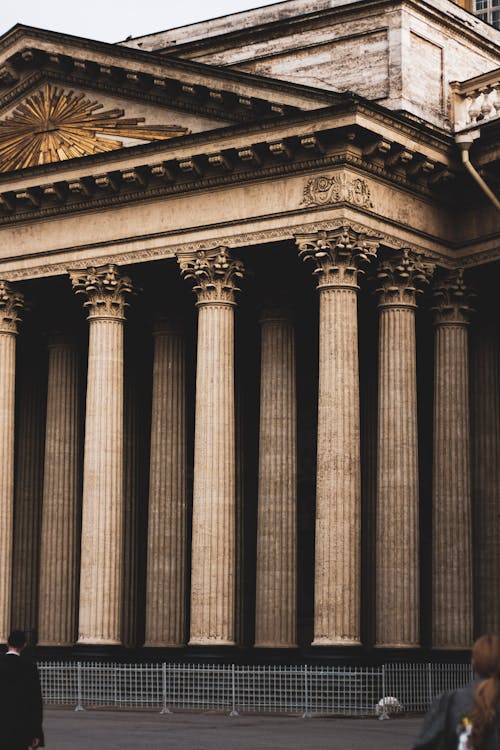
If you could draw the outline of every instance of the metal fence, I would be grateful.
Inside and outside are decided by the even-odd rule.
[[[384,718],[393,713],[424,712],[434,697],[444,691],[461,687],[472,678],[470,666],[462,664],[410,664],[396,663],[373,668],[348,667],[204,665],[165,663],[134,664],[90,662],[43,662],[38,664],[45,704],[52,706],[70,706],[78,710],[100,707],[115,708],[151,708],[167,714],[172,710],[221,711],[236,715],[241,712],[311,715],[378,715]]]

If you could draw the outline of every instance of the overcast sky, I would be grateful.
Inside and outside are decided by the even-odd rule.
[[[273,4],[276,0],[84,0],[78,2],[73,0],[0,0],[0,35],[19,22],[23,24],[108,42],[122,41],[130,35],[135,37],[252,8]]]

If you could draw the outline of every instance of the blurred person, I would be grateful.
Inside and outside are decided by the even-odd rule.
[[[13,630],[9,636],[7,646],[7,652],[0,657],[0,750],[25,750],[44,746],[44,740],[42,726],[43,709],[40,683],[36,665],[22,656],[27,641],[25,632],[20,630]]]
[[[433,703],[424,719],[419,736],[413,746],[413,750],[500,750],[500,635],[482,635],[473,646],[471,662],[475,677],[465,688],[441,694]]]

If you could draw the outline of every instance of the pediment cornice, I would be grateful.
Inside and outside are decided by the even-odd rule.
[[[23,221],[38,217],[69,213],[181,193],[299,173],[312,173],[346,165],[411,192],[449,203],[453,198],[453,185],[460,174],[460,168],[453,151],[451,138],[443,136],[432,139],[429,134],[378,111],[373,107],[346,100],[343,105],[318,112],[301,113],[282,121],[233,126],[206,133],[199,133],[75,160],[41,166],[0,176],[0,224]]]
[[[18,25],[0,39],[0,96],[19,83],[25,76],[38,71],[60,75],[71,75],[98,86],[111,84],[116,93],[160,96],[177,94],[181,100],[197,100],[199,104],[208,104],[213,112],[231,111],[247,120],[251,111],[261,115],[267,110],[272,117],[280,114],[279,110],[313,109],[331,104],[339,100],[337,94],[309,87],[191,61],[174,59],[118,45],[104,43]],[[183,87],[192,91],[179,91]]]

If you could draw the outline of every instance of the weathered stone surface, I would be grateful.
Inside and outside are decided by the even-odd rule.
[[[387,647],[416,647],[419,643],[420,631],[419,532],[419,494],[415,314],[417,293],[420,285],[427,281],[427,269],[415,262],[404,252],[381,263],[377,271],[379,302],[379,390],[376,544],[376,645]]]
[[[472,366],[473,450],[474,544],[474,581],[476,614],[475,633],[500,632],[500,526],[498,519],[500,500],[500,338],[494,312],[487,310],[474,332]]]
[[[268,305],[261,311],[261,368],[258,509],[256,584],[256,612],[255,645],[259,647],[296,647],[297,597],[297,464],[295,359],[295,338],[289,311]]]
[[[85,295],[84,306],[88,308],[89,340],[83,481],[79,623],[78,643],[117,645],[121,643],[121,614],[123,554],[123,328],[127,295],[133,290],[129,277],[122,276],[114,265],[71,272],[71,278],[75,291]]]
[[[149,499],[148,549],[146,607],[146,646],[180,646],[186,643],[186,542],[187,484],[186,469],[185,340],[179,321],[164,319],[157,321],[154,332],[154,352]]]
[[[75,343],[69,336],[62,334],[51,334],[48,343],[49,360],[48,366],[47,406],[43,484],[42,523],[40,553],[40,576],[38,637],[40,645],[69,646],[75,642],[78,581],[80,498],[79,395],[79,354]]]
[[[469,648],[473,638],[472,549],[469,379],[468,328],[470,316],[470,296],[460,273],[454,272],[435,284],[434,292],[435,352],[434,405],[433,513],[433,617],[432,641],[435,648]]]
[[[0,377],[0,642],[6,642],[10,624],[12,556],[13,510],[14,490],[14,429],[15,407],[16,354],[16,338],[24,297],[3,279],[0,283]]]
[[[318,423],[316,500],[315,617],[313,645],[346,645],[360,643],[360,575],[361,493],[360,438],[357,295],[360,266],[374,256],[378,245],[377,239],[366,239],[345,226],[340,232],[296,236],[299,252],[303,259],[314,261],[320,300]]]
[[[244,272],[241,262],[233,259],[225,247],[190,258],[179,257],[180,268],[184,278],[193,281],[199,310],[196,388],[191,581],[191,602],[190,645],[235,645],[235,574],[236,486],[234,360],[234,315],[235,295]]]

